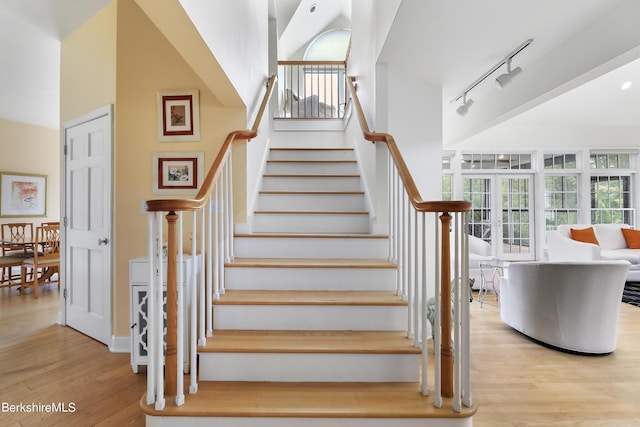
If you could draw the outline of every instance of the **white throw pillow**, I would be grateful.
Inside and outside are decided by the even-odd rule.
[[[597,238],[598,238],[599,244],[602,249],[607,249],[611,250],[620,249],[624,249],[628,247],[625,239],[620,228],[629,228],[629,226],[625,224],[598,224],[594,226]]]

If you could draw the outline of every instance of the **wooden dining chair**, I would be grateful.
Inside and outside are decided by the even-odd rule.
[[[43,284],[57,283],[60,289],[59,275],[60,255],[60,225],[36,226],[36,235],[33,256],[24,260],[21,265],[21,294],[25,288],[33,287],[34,291],[34,297],[38,298],[39,290],[39,286]],[[27,269],[31,269],[33,280],[27,280]]]
[[[2,270],[0,281],[4,288],[13,284],[18,285],[15,281],[21,277],[19,273],[13,274],[13,267],[20,267],[20,265],[25,258],[33,256],[33,247],[32,243],[33,235],[33,223],[22,222],[20,223],[11,223],[3,224],[0,233],[1,242],[0,244],[2,256],[0,263]]]

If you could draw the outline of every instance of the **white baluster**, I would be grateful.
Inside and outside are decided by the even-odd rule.
[[[155,369],[156,385],[157,390],[155,410],[163,410],[165,406],[164,387],[164,326],[163,281],[164,273],[162,244],[163,246],[163,220],[162,213],[158,211],[156,221],[158,225],[157,231],[158,239],[156,246],[155,257],[157,261],[157,268],[158,272],[155,278],[154,290],[156,302],[150,327],[153,324],[155,331],[152,346],[156,359]]]
[[[422,233],[422,287],[422,310],[423,316],[421,316],[422,356],[422,367],[428,367],[429,358],[428,355],[428,336],[427,317],[424,315],[427,305],[428,294],[427,289],[427,277],[426,273],[427,269],[426,256],[426,213],[421,213]],[[421,391],[423,395],[430,395],[428,369],[422,368],[422,384]]]
[[[190,287],[190,305],[191,309],[190,314],[190,353],[190,380],[189,393],[194,394],[198,391],[197,376],[197,315],[197,280],[198,274],[195,273],[202,270],[198,270],[197,243],[197,211],[194,211],[192,220],[191,243],[191,251],[192,255],[191,262],[191,271],[192,271]],[[202,208],[200,212],[204,213]]]
[[[407,219],[406,217],[407,227],[406,251],[407,257],[406,269],[407,279],[407,290],[406,297],[408,301],[408,338],[413,339],[415,338],[413,325],[413,318],[417,315],[416,311],[414,285],[413,268],[412,258],[415,254],[412,253],[412,233],[411,214],[412,208],[407,198]]]
[[[462,295],[463,307],[461,311],[462,316],[462,354],[461,358],[463,363],[462,372],[463,377],[462,392],[463,404],[468,407],[472,407],[471,384],[471,358],[470,349],[471,345],[470,334],[470,310],[469,303],[471,290],[469,284],[469,249],[468,242],[469,238],[468,229],[468,214],[460,213],[462,226],[461,230],[462,238],[462,285],[463,291]]]
[[[183,405],[185,400],[184,391],[184,326],[184,304],[183,285],[185,281],[183,261],[183,212],[179,210],[178,215],[177,226],[178,230],[177,237],[178,252],[177,257],[177,310],[177,333],[176,362],[177,366],[176,373],[176,395],[175,402],[177,406]]]
[[[460,228],[457,222],[459,214],[454,214],[452,223],[454,227],[454,242],[452,246],[454,248],[453,279],[453,289],[454,297],[452,303],[452,307],[454,307],[453,324],[454,332],[453,355],[454,360],[453,383],[454,394],[453,397],[453,410],[461,413],[461,332],[460,327],[461,311],[464,304],[462,300],[460,269],[460,236],[459,234]]]
[[[233,250],[233,240],[234,236],[233,229],[234,231],[233,222],[233,178],[232,174],[233,170],[232,165],[232,150],[229,151],[229,156],[227,160],[227,171],[228,175],[227,184],[227,217],[226,215],[227,223],[227,263],[234,259]]]
[[[199,313],[198,318],[199,322],[198,335],[198,345],[203,347],[206,343],[205,328],[206,317],[205,304],[206,301],[205,294],[207,283],[211,283],[212,278],[211,273],[211,260],[210,243],[212,238],[211,233],[211,196],[209,200],[202,212],[201,219],[201,238],[200,242],[201,264],[201,272],[207,272],[205,278],[205,274],[201,274],[198,289],[198,311]],[[207,246],[207,251],[205,251],[205,243]]]
[[[218,229],[217,224],[217,214],[216,212],[218,203],[215,196],[218,196],[218,186],[217,183],[212,194],[209,198],[209,208],[207,212],[207,223],[208,227],[207,242],[207,289],[213,289],[213,299],[217,300],[220,299],[220,289],[218,285],[218,278],[217,274],[218,268],[217,245],[216,247]]]
[[[147,406],[155,402],[156,394],[155,380],[156,362],[152,346],[154,341],[155,329],[155,320],[153,317],[155,314],[155,292],[154,288],[155,280],[155,273],[157,266],[154,251],[156,242],[154,241],[156,235],[155,214],[148,214],[148,257],[149,261],[148,266],[148,276],[147,303],[147,348],[148,364],[147,387]]]
[[[438,214],[435,214],[435,243],[436,247],[435,266],[434,270],[435,274],[435,302],[434,331],[435,377],[435,387],[434,406],[441,408],[443,403],[442,399],[441,358],[441,285],[440,281],[441,277],[441,248],[440,243],[441,239]]]

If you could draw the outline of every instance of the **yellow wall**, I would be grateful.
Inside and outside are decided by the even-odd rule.
[[[106,105],[114,104],[116,100],[116,20],[117,2],[112,2],[97,15],[80,28],[63,40],[61,44],[61,80],[60,89],[61,97],[60,114],[62,123],[84,115]]]
[[[90,112],[107,104],[114,104],[114,165],[113,170],[114,204],[112,310],[112,334],[121,338],[130,334],[129,293],[129,259],[146,255],[147,219],[141,211],[141,202],[160,197],[152,195],[152,157],[154,152],[179,151],[205,153],[205,168],[209,167],[226,136],[232,130],[246,128],[246,110],[242,108],[225,108],[219,105],[213,95],[133,0],[116,0],[84,26],[63,41],[61,67],[61,116],[63,122]],[[173,90],[178,89],[199,89],[201,141],[193,142],[157,142],[156,99],[158,90]],[[234,163],[243,164],[245,147],[239,146],[234,152]],[[244,212],[245,193],[234,197],[239,212]]]
[[[116,243],[114,289],[115,313],[114,335],[121,336],[129,334],[129,304],[128,259],[146,255],[147,224],[145,215],[141,214],[141,203],[145,200],[162,197],[152,195],[152,157],[154,152],[180,151],[205,153],[205,166],[209,167],[228,133],[233,130],[246,128],[246,110],[237,108],[231,109],[220,106],[213,95],[168,41],[151,22],[134,1],[128,0],[118,0],[118,22],[117,43],[115,161],[115,238]],[[198,89],[200,100],[200,122],[201,140],[196,142],[158,142],[156,117],[157,113],[157,90]]]
[[[23,222],[32,222],[37,225],[44,221],[59,221],[60,215],[60,135],[59,130],[0,119],[0,171],[5,172],[43,175],[47,175],[47,188],[46,217],[12,218],[0,218],[0,223]]]

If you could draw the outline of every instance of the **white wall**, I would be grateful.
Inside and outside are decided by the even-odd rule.
[[[209,48],[222,67],[240,96],[247,108],[248,122],[252,123],[254,117],[259,107],[261,89],[268,76],[268,2],[261,0],[212,1],[206,0],[180,0],[181,4],[191,19]]]

